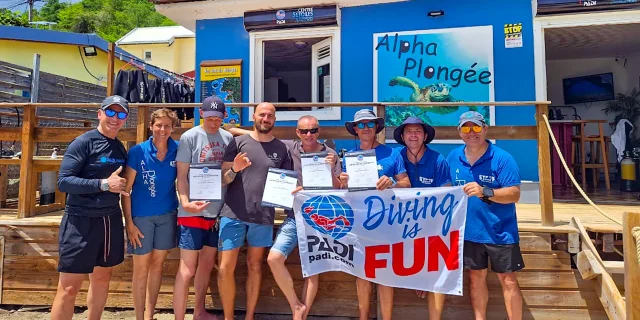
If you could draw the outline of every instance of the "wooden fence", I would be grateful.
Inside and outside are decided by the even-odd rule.
[[[20,180],[18,217],[29,217],[37,214],[64,208],[64,200],[62,196],[56,198],[56,202],[48,208],[37,208],[35,201],[35,191],[37,180],[37,172],[48,171],[56,171],[60,160],[34,159],[34,144],[40,142],[68,142],[90,129],[86,128],[50,128],[38,126],[35,112],[37,107],[50,107],[73,110],[79,108],[98,107],[98,104],[81,103],[55,104],[34,104],[17,103],[5,105],[24,109],[23,124],[21,128],[0,127],[0,140],[19,140],[23,143],[22,158],[19,162],[20,166]],[[551,179],[549,134],[541,114],[548,114],[548,102],[457,102],[455,103],[430,103],[429,106],[439,107],[450,106],[486,106],[491,105],[509,107],[535,106],[535,115],[536,125],[528,126],[492,126],[489,131],[488,138],[500,140],[537,140],[540,188],[541,214],[542,226],[554,226]],[[135,128],[123,128],[118,136],[121,141],[141,143],[149,137],[148,126],[150,109],[166,107],[178,108],[199,106],[197,104],[139,104],[131,104],[132,109],[138,109],[138,118],[127,122]],[[413,103],[385,103],[365,102],[363,103],[274,103],[276,107],[298,108],[311,106],[334,107],[374,107],[380,117],[385,118],[385,106],[402,106],[417,105]],[[341,126],[323,128],[323,139],[350,139],[354,138]],[[437,127],[437,139],[459,139],[456,127],[449,126]],[[288,127],[276,126],[273,132],[276,137],[284,139],[296,138],[295,131]],[[172,136],[177,140],[187,128],[177,128]],[[233,103],[229,107],[251,107],[257,104]],[[381,143],[385,142],[387,127],[378,137]],[[0,164],[6,162],[5,158],[0,160]]]

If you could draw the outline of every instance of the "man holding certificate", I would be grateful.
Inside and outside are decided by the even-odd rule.
[[[244,243],[246,238],[248,243],[247,258],[248,271],[247,288],[246,319],[253,319],[259,296],[262,277],[261,268],[266,249],[272,245],[275,211],[273,207],[263,206],[263,201],[270,189],[279,188],[291,183],[291,192],[295,191],[297,179],[290,179],[291,175],[296,176],[288,147],[271,133],[276,120],[276,109],[271,103],[262,103],[255,107],[253,116],[254,130],[249,134],[235,137],[224,153],[223,174],[223,185],[228,184],[228,189],[220,219],[221,261],[218,274],[218,285],[221,297],[225,320],[234,320],[235,281],[234,276],[235,268],[240,248]],[[283,194],[273,195],[267,199],[274,204],[287,205],[275,199]],[[267,182],[275,184],[274,180],[279,181],[276,186],[266,186]],[[244,163],[235,161],[238,157],[244,159]],[[275,168],[280,173],[274,173]],[[293,204],[292,197],[289,206]]]
[[[177,221],[178,225],[178,246],[180,250],[180,265],[175,281],[173,305],[176,319],[184,319],[190,280],[195,276],[194,282],[196,295],[194,314],[194,318],[213,319],[213,315],[208,314],[205,308],[205,298],[212,269],[215,263],[218,245],[218,234],[216,228],[216,219],[221,209],[224,189],[220,193],[221,185],[221,176],[215,174],[215,170],[219,171],[225,149],[233,139],[232,135],[220,127],[226,112],[224,103],[220,98],[212,96],[205,99],[200,110],[200,115],[203,120],[202,124],[188,130],[181,136],[176,157],[178,190],[180,202]]]
[[[354,183],[357,190],[375,189],[382,190],[389,188],[407,188],[411,187],[410,181],[405,169],[404,162],[398,150],[378,143],[375,136],[384,129],[384,120],[376,115],[370,109],[363,109],[356,112],[354,120],[345,123],[347,131],[360,139],[356,149],[346,153],[343,165],[343,171],[340,175],[341,184],[343,188],[354,189]],[[372,288],[372,283],[358,277],[356,281],[360,315],[360,319],[369,319],[370,303]],[[393,288],[378,284],[382,316],[383,320],[391,320],[393,305]]]
[[[319,121],[313,116],[307,115],[300,118],[297,123],[296,134],[300,140],[284,140],[283,142],[289,147],[293,161],[294,170],[298,173],[298,185],[308,189],[325,189],[340,188],[340,182],[338,178],[341,171],[337,154],[333,149],[318,141],[321,131]],[[317,294],[319,275],[315,275],[305,279],[302,294],[302,303],[298,298],[295,291],[292,278],[285,264],[286,259],[297,246],[298,239],[294,214],[292,210],[285,210],[287,217],[278,230],[275,241],[271,247],[267,260],[276,281],[290,304],[294,320],[305,319]],[[253,131],[236,128],[230,128],[230,132],[235,135],[249,134]]]

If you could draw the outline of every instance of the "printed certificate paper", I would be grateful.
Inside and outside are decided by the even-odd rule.
[[[346,153],[344,158],[345,160],[346,172],[348,175],[348,191],[376,190],[376,184],[379,179],[375,151],[374,149],[368,150],[358,151]]]
[[[294,199],[294,195],[290,194],[297,188],[297,172],[293,171],[274,168],[269,168],[269,172],[267,173],[267,177],[261,205],[263,206],[287,209],[292,209]]]
[[[220,165],[216,164],[195,164],[190,165],[189,176],[189,184],[190,188],[189,193],[189,197],[191,201],[197,200],[216,201],[221,201],[221,192],[222,178]]]
[[[333,189],[333,178],[330,164],[326,163],[325,159],[328,155],[328,152],[319,152],[317,153],[307,153],[301,154],[301,163],[303,186],[305,190]]]

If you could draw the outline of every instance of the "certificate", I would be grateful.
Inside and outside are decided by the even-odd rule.
[[[327,152],[319,152],[317,153],[305,153],[301,154],[301,168],[303,185],[304,189],[309,190],[329,189],[333,189],[333,180],[331,168],[331,165],[324,160],[330,154]]]
[[[189,171],[189,197],[191,201],[201,200],[212,201],[222,201],[221,193],[222,181],[221,168],[219,164],[191,164]]]
[[[344,157],[345,162],[346,172],[348,175],[348,187],[349,191],[376,190],[376,184],[379,178],[377,166],[378,167],[375,150],[371,149],[372,150],[366,150],[346,153]]]
[[[297,172],[293,171],[274,168],[269,168],[267,175],[261,206],[272,207],[287,209],[291,209],[294,201],[294,195],[290,194],[297,188]]]

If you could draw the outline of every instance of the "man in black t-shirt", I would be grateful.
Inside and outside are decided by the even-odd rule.
[[[247,287],[246,319],[253,319],[260,291],[262,275],[262,265],[267,248],[272,245],[275,210],[271,207],[262,207],[261,204],[269,168],[293,170],[293,162],[287,146],[271,134],[275,123],[276,109],[271,103],[261,103],[255,109],[253,116],[254,130],[249,134],[234,138],[225,150],[223,158],[223,185],[229,184],[221,214],[219,243],[221,260],[218,276],[218,284],[221,297],[225,320],[234,319],[235,283],[234,272],[240,248],[247,238],[248,245],[247,256],[248,274],[246,283]]]
[[[110,96],[104,100],[98,112],[99,123],[97,129],[91,130],[81,135],[71,142],[63,158],[59,172],[58,185],[59,190],[67,193],[66,208],[60,224],[59,237],[59,258],[58,269],[60,273],[57,293],[52,306],[51,318],[55,320],[60,319],[72,319],[76,296],[82,285],[86,274],[89,274],[90,286],[87,300],[89,320],[100,319],[107,299],[112,268],[124,261],[124,237],[122,215],[120,204],[120,195],[129,196],[123,191],[127,181],[120,176],[127,154],[123,144],[115,137],[125,123],[129,113],[128,101],[120,96]]]

